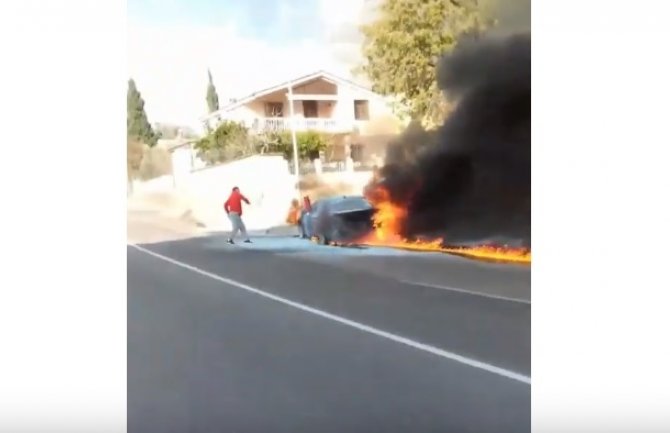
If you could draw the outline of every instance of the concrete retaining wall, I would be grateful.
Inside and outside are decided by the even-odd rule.
[[[287,161],[280,156],[258,155],[220,165],[191,171],[187,164],[173,163],[174,174],[142,182],[134,182],[129,202],[129,207],[158,209],[167,216],[180,217],[187,214],[210,229],[219,230],[229,230],[230,225],[223,210],[223,204],[234,186],[238,186],[243,194],[251,201],[251,206],[244,206],[244,220],[249,230],[262,230],[283,225],[292,199],[296,197],[295,179],[289,172]],[[319,176],[311,175],[310,180],[318,185],[332,186],[326,193],[360,194],[371,176],[370,172],[339,172],[337,173],[323,173]]]
[[[210,229],[229,229],[229,223],[223,209],[223,204],[234,186],[238,186],[246,197],[251,201],[251,205],[244,208],[245,223],[250,230],[264,229],[283,224],[291,200],[295,195],[294,179],[289,173],[286,161],[280,156],[253,156],[248,158],[194,171],[186,170],[178,164],[173,175],[161,177],[144,182],[134,182],[128,207],[139,209],[139,207],[157,209],[166,216],[179,217],[187,213]]]

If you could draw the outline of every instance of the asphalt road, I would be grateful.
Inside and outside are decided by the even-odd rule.
[[[144,250],[128,246],[128,432],[325,432],[390,432],[521,433],[530,431],[530,269],[523,267],[484,264],[456,257],[384,252],[377,250],[350,251],[305,247],[294,240],[258,239],[252,246],[227,246],[220,237],[204,237],[140,245]]]

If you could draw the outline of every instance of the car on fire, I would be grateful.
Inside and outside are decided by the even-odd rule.
[[[373,216],[376,210],[364,196],[337,196],[321,199],[312,204],[311,211],[305,213],[302,217],[300,223],[307,238],[314,239],[325,245],[354,242],[369,233],[373,228]]]

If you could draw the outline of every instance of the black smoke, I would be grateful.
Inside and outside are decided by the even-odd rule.
[[[409,237],[444,236],[447,243],[479,242],[496,243],[520,243],[530,246],[531,138],[531,34],[518,34],[513,36],[481,38],[462,43],[449,55],[443,58],[438,68],[438,84],[451,101],[456,101],[456,107],[441,127],[434,131],[424,131],[418,124],[412,124],[388,149],[384,166],[381,170],[382,183],[390,193],[392,200],[408,206],[408,218],[404,234]]]

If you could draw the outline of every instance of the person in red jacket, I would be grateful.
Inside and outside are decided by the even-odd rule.
[[[229,244],[234,244],[234,239],[238,232],[241,231],[242,235],[245,239],[244,243],[251,243],[247,233],[246,228],[242,219],[242,200],[247,204],[251,204],[245,196],[241,194],[238,187],[234,187],[230,195],[224,204],[224,208],[232,224],[232,231],[228,241]]]

